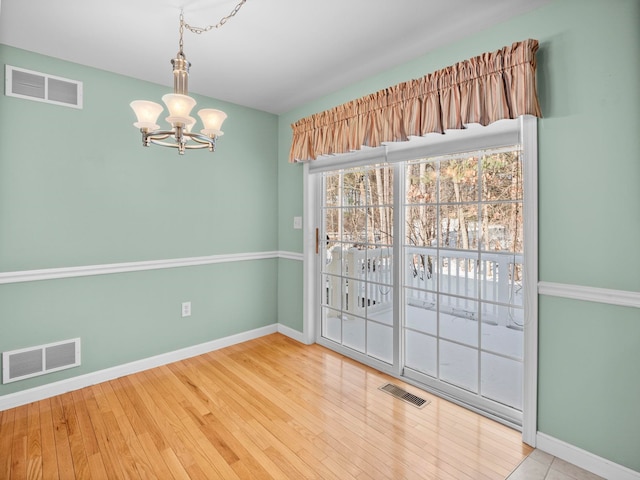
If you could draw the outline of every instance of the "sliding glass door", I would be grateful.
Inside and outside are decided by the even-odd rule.
[[[405,180],[403,258],[407,268],[403,276],[403,304],[404,374],[448,393],[499,409],[522,410],[524,305],[523,300],[523,188],[521,155],[517,146],[497,150],[473,152],[433,159],[428,158],[407,162]]]
[[[314,273],[316,341],[374,367],[483,412],[515,427],[523,424],[523,411],[535,404],[535,387],[527,387],[526,376],[535,371],[536,293],[535,245],[526,252],[527,242],[535,243],[535,183],[525,183],[527,175],[535,180],[535,165],[528,164],[522,147],[523,123],[516,123],[488,138],[477,137],[461,145],[389,146],[377,156],[371,151],[355,162],[331,160],[310,174],[314,187],[314,214],[318,224]],[[534,407],[526,419],[527,441],[535,430]],[[533,265],[533,275],[524,258]],[[533,197],[533,207],[525,200]]]

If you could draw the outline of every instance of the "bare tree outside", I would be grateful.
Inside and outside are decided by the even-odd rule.
[[[351,169],[325,175],[325,230],[329,243],[341,242],[344,248],[355,247],[361,249],[383,245],[387,246],[393,243],[393,213],[392,209],[393,193],[393,169],[388,166],[371,166],[373,167]]]
[[[408,163],[406,171],[406,241],[408,245],[424,247],[436,247],[458,250],[475,250],[517,253],[523,253],[522,201],[523,197],[522,166],[517,149],[508,149],[504,151],[490,152],[481,156],[462,155],[457,157],[437,160],[424,159]],[[516,281],[521,278],[521,265],[515,271]],[[473,268],[473,262],[467,262],[467,268]]]

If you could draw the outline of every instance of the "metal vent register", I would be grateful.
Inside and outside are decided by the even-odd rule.
[[[7,96],[15,97],[58,105],[81,109],[83,105],[83,83],[80,81],[64,78],[7,65],[5,66],[5,81],[6,85],[5,92]]]
[[[2,383],[7,383],[74,367],[81,365],[80,350],[80,338],[15,350],[2,353]]]
[[[379,389],[416,407],[421,408],[429,404],[431,402],[427,400],[410,393],[403,389],[395,385],[389,383],[378,388]]]

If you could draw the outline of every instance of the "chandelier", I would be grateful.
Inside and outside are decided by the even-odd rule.
[[[179,154],[183,155],[187,149],[202,149],[206,148],[211,152],[215,151],[216,139],[224,134],[221,130],[222,124],[227,116],[223,111],[210,108],[200,109],[198,113],[204,128],[198,133],[191,132],[197,120],[189,115],[196,104],[196,100],[188,95],[188,80],[190,64],[185,57],[183,50],[183,34],[186,28],[197,35],[215,28],[219,28],[238,12],[246,0],[241,0],[231,13],[220,20],[217,24],[206,27],[193,27],[184,22],[184,14],[180,13],[179,50],[175,58],[171,60],[173,67],[174,90],[172,94],[166,94],[161,98],[168,110],[169,114],[165,119],[172,128],[163,130],[156,122],[163,110],[163,106],[154,102],[143,100],[133,100],[130,104],[138,120],[133,125],[141,131],[143,146],[147,147],[153,144],[166,147],[177,148]]]

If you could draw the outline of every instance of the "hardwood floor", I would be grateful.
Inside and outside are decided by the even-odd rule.
[[[146,479],[260,479],[279,478],[358,479],[504,479],[532,450],[521,442],[520,433],[401,382],[317,345],[304,346],[278,333],[221,350],[26,405],[0,412],[0,479]],[[377,389],[389,381],[432,402],[420,410]]]

